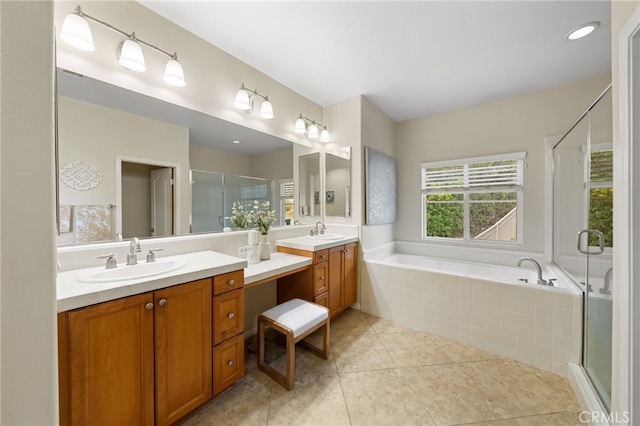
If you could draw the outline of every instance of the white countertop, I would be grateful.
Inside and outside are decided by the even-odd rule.
[[[251,284],[259,281],[307,266],[312,265],[312,258],[283,253],[271,253],[271,259],[261,261],[255,264],[248,264],[244,271],[244,279],[245,285]]]
[[[326,249],[358,241],[358,236],[346,236],[343,238],[336,240],[316,240],[306,236],[298,237],[277,240],[275,245],[279,246],[309,251],[317,251]]]
[[[202,251],[175,256],[186,260],[187,264],[178,270],[143,278],[123,280],[103,283],[82,283],[77,280],[78,274],[90,271],[104,270],[104,266],[98,267],[67,271],[58,273],[57,280],[57,311],[61,312],[103,302],[159,289],[175,285],[226,273],[245,268],[247,264],[247,260],[211,251]],[[125,264],[117,267],[127,268]]]

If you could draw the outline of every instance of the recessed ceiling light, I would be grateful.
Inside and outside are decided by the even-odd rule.
[[[240,141],[238,140],[233,140],[232,142],[235,144],[240,144]]]
[[[600,26],[600,22],[596,21],[583,24],[573,29],[566,34],[565,38],[572,41],[582,38],[590,34],[596,30]]]

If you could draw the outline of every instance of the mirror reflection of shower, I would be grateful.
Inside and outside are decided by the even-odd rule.
[[[582,287],[584,294],[582,366],[605,408],[610,411],[612,350],[611,345],[612,319],[613,267],[613,192],[612,99],[610,85],[553,148],[553,261],[572,277]]]
[[[273,200],[272,196],[273,192],[271,180],[253,177],[240,176],[195,170],[191,170],[191,195],[192,199],[191,228],[191,233],[208,232],[219,232],[234,226],[229,221],[233,204],[236,200],[247,205],[257,199],[261,203],[269,201],[276,212],[276,217],[280,217],[280,203]],[[279,222],[274,225],[281,225]]]

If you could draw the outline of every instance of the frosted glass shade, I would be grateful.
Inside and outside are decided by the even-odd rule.
[[[234,105],[238,108],[239,108],[246,111],[251,109],[251,104],[249,99],[249,95],[247,91],[243,89],[239,89],[236,94]]]
[[[91,30],[87,21],[79,15],[75,13],[68,13],[63,22],[60,34],[60,37],[62,41],[71,46],[81,50],[90,52],[95,51]]]
[[[330,140],[330,135],[328,130],[324,128],[320,134],[320,141],[323,142],[329,142]]]
[[[163,80],[168,84],[175,87],[186,87],[186,82],[184,78],[184,74],[182,66],[180,62],[175,59],[170,59],[166,65]]]
[[[139,72],[144,72],[147,70],[142,50],[139,44],[135,41],[131,39],[127,39],[119,45],[118,52],[118,61],[121,66],[132,71]]]
[[[295,125],[294,132],[298,134],[304,134],[306,131],[306,126],[305,122],[302,118],[298,118],[295,123]]]
[[[266,100],[262,103],[261,109],[261,113],[260,114],[262,118],[268,119],[272,119],[274,116],[272,105],[270,101]]]
[[[319,136],[318,128],[316,124],[310,124],[307,130],[308,133],[307,136],[312,139],[317,139]]]

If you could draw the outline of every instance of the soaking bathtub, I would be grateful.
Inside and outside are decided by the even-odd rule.
[[[455,260],[416,254],[423,247],[418,243],[396,242],[365,252],[362,268],[361,308],[364,312],[399,322],[422,331],[436,334],[502,356],[511,358],[564,376],[568,376],[568,363],[579,363],[582,343],[582,292],[560,270],[551,265],[543,265],[543,279],[557,278],[553,287],[536,284],[537,273],[530,262],[523,263],[522,267]],[[515,265],[517,260],[513,253],[507,252],[498,255],[494,255]],[[462,257],[469,256],[465,249],[456,248],[455,252]]]

